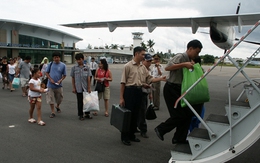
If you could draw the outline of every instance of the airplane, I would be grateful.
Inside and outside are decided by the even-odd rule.
[[[112,32],[118,27],[147,27],[150,33],[154,31],[156,27],[191,27],[193,35],[195,34],[199,27],[209,27],[209,31],[210,37],[213,43],[218,47],[226,51],[232,47],[236,38],[235,35],[235,31],[234,26],[238,26],[238,32],[240,33],[242,29],[242,26],[250,25],[254,25],[258,21],[260,20],[260,13],[238,14],[240,8],[240,4],[239,4],[236,11],[236,14],[231,15],[215,16],[196,17],[184,18],[179,18],[157,19],[153,19],[131,20],[113,21],[95,22],[88,22],[68,24],[60,24],[63,26],[75,28],[101,28],[108,27],[110,32]],[[254,43],[259,45],[260,43],[256,43],[251,41],[246,41],[244,42]]]

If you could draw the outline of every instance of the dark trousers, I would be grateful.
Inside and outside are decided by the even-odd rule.
[[[173,138],[174,139],[178,141],[185,141],[187,137],[188,131],[191,121],[193,115],[194,115],[191,110],[187,107],[182,108],[179,101],[177,108],[174,108],[175,101],[180,97],[181,93],[181,85],[173,84],[166,83],[163,90],[164,96],[165,101],[169,112],[170,116],[166,121],[157,126],[159,132],[163,135],[171,131],[172,130],[176,127],[176,131]],[[196,111],[199,115],[200,114],[203,104],[198,104],[200,105],[192,105],[192,106]]]
[[[148,95],[147,93],[142,93],[142,106],[140,110],[139,109],[138,122],[137,124],[139,129],[140,129],[141,133],[146,133],[147,131],[146,115],[147,107],[148,99],[147,101]]]
[[[78,116],[83,116],[83,93],[76,93],[77,99],[78,114]],[[85,114],[90,114],[90,112],[85,112]]]
[[[91,75],[90,80],[91,80],[93,76],[93,84],[94,86],[96,82],[95,77],[96,70],[91,70],[92,76]]]
[[[131,111],[131,119],[129,132],[121,132],[121,140],[124,140],[135,139],[135,135],[134,134],[136,130],[137,126],[137,121],[140,108],[141,110],[142,104],[142,89],[137,87],[125,87],[124,96],[123,94],[125,103],[125,108]]]

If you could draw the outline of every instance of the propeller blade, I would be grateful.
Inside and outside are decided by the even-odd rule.
[[[239,12],[241,3],[239,3],[237,7],[236,14],[240,13]]]
[[[260,42],[251,41],[245,40],[242,41],[248,43],[259,45],[260,45]],[[235,41],[239,41],[241,39],[235,38]]]

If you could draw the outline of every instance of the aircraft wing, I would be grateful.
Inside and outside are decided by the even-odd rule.
[[[157,19],[153,19],[131,20],[113,21],[91,22],[76,23],[70,24],[60,24],[63,26],[75,28],[101,28],[108,27],[110,32],[112,32],[118,27],[148,27],[148,31],[151,32],[157,27],[191,27],[192,29],[192,33],[196,33],[198,27],[209,27],[210,23],[212,21],[217,23],[230,25],[231,26],[239,26],[241,29],[241,26],[246,25],[251,25],[255,24],[259,19],[260,21],[260,13],[255,13],[251,14],[236,14],[232,15],[214,16],[199,17],[181,18],[177,18]]]

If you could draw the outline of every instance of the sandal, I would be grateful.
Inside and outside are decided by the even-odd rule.
[[[45,121],[44,123],[42,120],[38,122],[38,125],[43,126],[45,125]]]
[[[93,112],[92,115],[97,116],[99,114],[97,112]]]
[[[61,109],[56,107],[57,112],[60,113],[61,113]]]
[[[79,120],[83,121],[85,118],[83,116],[79,116]]]
[[[32,123],[36,123],[36,120],[33,118],[31,118],[27,120],[29,121],[27,122]]]
[[[53,113],[51,113],[50,118],[54,118],[55,116],[55,114]]]
[[[104,116],[106,117],[109,117],[109,114],[107,113],[106,112]]]

